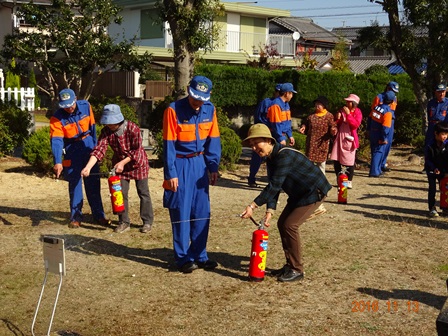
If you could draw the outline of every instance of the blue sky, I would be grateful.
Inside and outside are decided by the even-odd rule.
[[[220,0],[223,2],[238,2],[246,5],[250,5],[290,10],[292,16],[310,17],[317,24],[325,28],[330,29],[335,27],[350,26],[369,26],[373,20],[377,20],[380,25],[388,25],[387,15],[383,12],[381,5],[371,3],[367,0],[346,0],[342,1],[326,0],[258,0],[254,1],[242,0]]]

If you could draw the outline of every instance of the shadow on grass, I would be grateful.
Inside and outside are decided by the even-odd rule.
[[[32,226],[37,226],[43,221],[50,221],[54,223],[59,224],[68,225],[68,219],[60,219],[63,218],[68,218],[68,213],[59,211],[45,211],[34,209],[20,208],[5,206],[0,206],[0,219],[4,225],[13,225],[15,224],[8,220],[2,215],[6,213],[11,214],[11,213],[19,217],[28,218],[31,220]]]
[[[3,214],[13,214],[19,217],[25,218],[29,218],[31,221],[31,226],[38,226],[44,221],[49,221],[55,224],[64,225],[68,225],[70,216],[69,212],[55,211],[45,211],[41,210],[24,208],[20,208],[5,206],[0,206],[0,224],[11,226],[16,225],[5,217]],[[82,227],[86,229],[95,230],[106,230],[106,228],[98,225],[91,214],[83,215]]]
[[[353,210],[346,210],[347,212],[360,214],[368,218],[391,221],[399,223],[404,223],[437,229],[444,230],[448,230],[448,223],[437,220],[439,219],[419,218],[408,216],[387,214],[371,213],[372,212]],[[411,209],[394,208],[396,213],[402,212],[406,212],[409,214],[415,214],[421,216],[421,210]],[[392,207],[379,206],[377,207],[369,205],[364,206],[369,209],[376,208],[383,211],[388,209],[392,209]]]
[[[382,178],[376,179],[372,178],[372,182],[374,181],[378,181],[378,183],[370,183],[366,183],[366,189],[368,185],[374,188],[377,187],[386,188],[405,189],[407,193],[411,190],[427,191],[429,189],[425,186],[426,187],[417,187],[409,186],[408,184],[404,183],[402,185],[390,184],[385,183],[386,180],[387,182],[387,178]],[[404,181],[408,181],[412,183],[412,180],[407,179],[403,179]],[[391,197],[395,197],[388,195],[384,195],[384,197],[390,196]],[[424,182],[426,181],[422,181],[420,182]]]
[[[27,335],[18,328],[20,327],[18,327],[9,320],[7,319],[1,319],[2,322],[11,333],[11,335],[19,336],[23,336]]]
[[[358,292],[370,295],[374,297],[379,300],[397,300],[416,301],[420,304],[424,304],[435,308],[439,311],[443,306],[447,297],[418,290],[404,289],[394,289],[390,291],[383,290],[372,288],[365,287],[356,288]],[[406,307],[402,306],[399,310],[408,309],[407,304]],[[409,307],[411,309],[416,308],[414,304]]]
[[[427,200],[426,199],[416,198],[401,196],[396,195],[390,196],[382,194],[367,194],[365,195],[357,198],[357,200],[376,199],[393,198],[393,202],[398,201],[410,202],[427,204]]]
[[[64,239],[66,250],[89,255],[101,254],[113,256],[118,258],[122,258],[154,267],[165,269],[171,272],[178,272],[177,268],[174,262],[173,251],[171,248],[160,248],[146,249],[130,247],[103,239],[78,235],[61,235],[53,237]],[[209,252],[209,258],[216,261],[221,265],[212,272],[220,274],[220,275],[237,279],[244,281],[249,279],[247,277],[240,274],[243,270],[246,274],[249,261],[249,257],[244,257],[221,252]]]

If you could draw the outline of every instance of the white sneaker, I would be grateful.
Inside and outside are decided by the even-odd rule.
[[[432,218],[437,217],[439,217],[439,215],[437,211],[435,210],[437,209],[434,209],[430,211],[428,215],[428,216]]]

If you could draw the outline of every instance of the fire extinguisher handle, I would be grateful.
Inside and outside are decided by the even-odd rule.
[[[253,216],[249,217],[252,222],[257,226],[259,226],[259,225],[253,217],[251,217]]]
[[[116,171],[115,167],[111,169],[110,174],[112,176],[116,176]]]

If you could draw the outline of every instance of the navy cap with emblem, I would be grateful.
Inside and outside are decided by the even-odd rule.
[[[204,76],[195,76],[191,81],[188,90],[190,98],[191,97],[197,100],[205,101],[209,101],[212,88],[212,84],[211,80]]]

